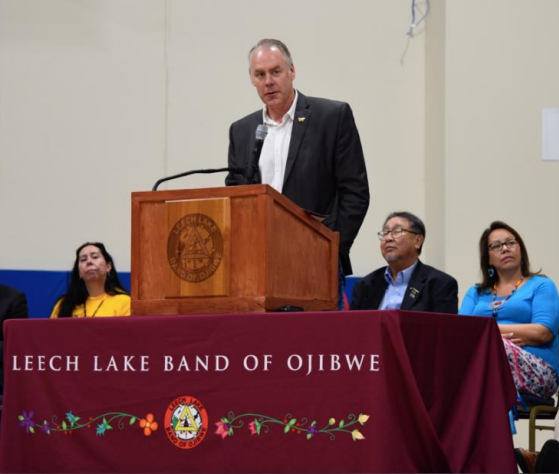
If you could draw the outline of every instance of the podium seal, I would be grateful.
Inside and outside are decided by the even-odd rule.
[[[190,283],[198,283],[208,279],[217,271],[223,258],[223,250],[224,246],[222,233],[218,225],[209,217],[203,214],[190,214],[181,218],[174,226],[169,234],[167,248],[168,259],[170,267],[179,278]]]

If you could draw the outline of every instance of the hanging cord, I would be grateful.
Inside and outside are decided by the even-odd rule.
[[[416,0],[412,0],[411,11],[412,9],[412,14],[411,23],[406,35],[413,37],[414,31],[425,20],[428,15],[430,11],[430,0],[425,0],[425,12],[420,19],[416,23],[416,10],[419,11],[418,7],[416,3]]]

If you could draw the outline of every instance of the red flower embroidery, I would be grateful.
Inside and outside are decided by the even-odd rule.
[[[230,433],[230,425],[220,421],[221,422],[216,422],[215,424],[217,427],[217,431],[216,429],[215,434],[221,435],[222,439],[225,439]]]

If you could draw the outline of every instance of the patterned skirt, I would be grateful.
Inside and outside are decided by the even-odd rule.
[[[557,392],[558,386],[557,373],[551,365],[542,359],[528,352],[505,338],[503,338],[505,350],[511,369],[515,385],[518,391],[522,393],[530,393],[545,398],[551,397]]]

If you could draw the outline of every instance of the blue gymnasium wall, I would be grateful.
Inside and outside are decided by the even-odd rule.
[[[33,318],[45,318],[49,317],[56,300],[65,293],[71,272],[57,271],[33,271],[11,270],[0,270],[0,283],[13,287],[21,291],[26,295],[28,303],[29,316]],[[354,284],[361,278],[348,277],[346,281],[346,294],[350,303]],[[119,276],[125,288],[130,291],[130,272],[119,272]]]

